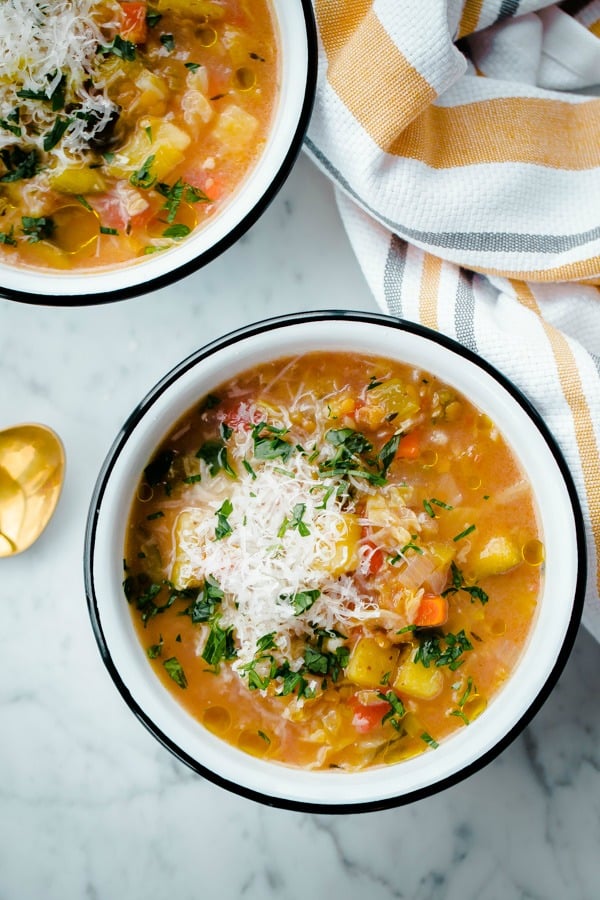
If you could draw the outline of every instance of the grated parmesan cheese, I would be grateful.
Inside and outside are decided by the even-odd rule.
[[[35,147],[46,159],[51,158],[59,165],[82,156],[88,148],[89,140],[109,125],[117,107],[108,97],[106,83],[102,75],[98,48],[109,44],[117,32],[120,19],[120,6],[111,0],[4,0],[1,5],[0,30],[0,147],[20,146]],[[64,134],[55,147],[44,153],[44,139],[55,123],[58,115],[68,116],[69,123]],[[23,91],[33,94],[44,94],[50,98],[57,89],[64,91],[64,109],[56,110],[51,102],[21,95]],[[13,121],[13,128],[6,128],[6,122]],[[13,119],[18,109],[18,120]]]
[[[277,460],[253,461],[254,476],[238,463],[251,455],[251,438],[248,432],[239,429],[229,440],[228,447],[239,475],[234,481],[222,473],[212,478],[204,462],[200,463],[202,480],[190,489],[188,507],[180,516],[187,517],[188,526],[179,530],[172,566],[178,573],[175,579],[177,588],[200,583],[210,574],[224,591],[221,626],[234,628],[238,655],[233,667],[239,669],[254,659],[258,639],[274,631],[277,652],[297,669],[302,665],[302,659],[293,657],[294,639],[313,636],[314,627],[341,631],[361,621],[380,618],[382,613],[373,597],[360,590],[356,579],[349,576],[333,577],[329,570],[349,506],[342,511],[340,498],[329,487],[337,484],[336,480],[317,477],[315,468],[302,453],[294,453],[284,466]],[[215,540],[217,513],[226,498],[233,509],[227,517],[232,532],[221,540]],[[302,591],[319,591],[320,595],[306,613],[296,616],[291,598]],[[281,527],[300,503],[304,507],[302,517],[308,533],[302,534],[297,527]]]

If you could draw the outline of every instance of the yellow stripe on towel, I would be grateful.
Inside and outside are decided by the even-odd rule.
[[[544,320],[534,295],[529,286],[523,282],[511,280],[511,284],[519,301],[538,315],[542,323],[554,355],[562,391],[572,413],[575,435],[583,473],[587,501],[596,549],[596,584],[600,592],[600,492],[597,481],[600,470],[600,456],[594,433],[589,406],[585,398],[580,375],[575,358],[564,335]]]

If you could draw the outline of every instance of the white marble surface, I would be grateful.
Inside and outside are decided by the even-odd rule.
[[[0,428],[24,420],[48,422],[64,437],[69,472],[56,516],[38,543],[22,556],[0,561],[0,900],[79,900],[234,898],[409,898],[416,900],[555,900],[591,900],[600,896],[600,707],[598,700],[600,647],[583,631],[557,688],[530,728],[498,759],[472,778],[438,796],[396,810],[343,817],[313,816],[267,808],[227,793],[200,778],[170,756],[131,715],[104,670],[89,624],[83,588],[82,549],[87,506],[97,471],[113,437],[131,409],[164,371],[206,341],[233,328],[270,315],[317,307],[375,308],[344,235],[328,183],[302,158],[276,202],[243,241],[201,272],[162,292],[112,305],[74,309],[48,309],[0,301]]]

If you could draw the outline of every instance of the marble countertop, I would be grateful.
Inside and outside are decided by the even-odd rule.
[[[376,309],[340,224],[331,187],[303,157],[277,199],[246,237],[205,269],[166,290],[128,301],[91,308],[51,309],[0,301],[0,428],[22,421],[44,421],[63,437],[68,459],[67,479],[57,513],[40,540],[24,555],[0,561],[0,900],[96,900],[217,897],[221,900],[314,897],[429,900],[588,899],[600,897],[600,706],[598,698],[600,647],[582,630],[561,681],[531,726],[495,761],[465,782],[427,800],[384,812],[337,817],[309,815],[268,808],[230,794],[195,775],[160,746],[132,716],[106,673],[90,629],[83,586],[82,551],[87,508],[97,472],[114,436],[130,411],[160,376],[203,343],[238,326],[275,314],[328,307]]]

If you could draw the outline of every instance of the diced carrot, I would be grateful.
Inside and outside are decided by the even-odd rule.
[[[147,7],[146,2],[133,2],[133,0],[124,0],[121,3],[123,14],[123,18],[120,33],[123,38],[133,43],[139,44],[145,42],[147,38],[147,24],[146,19]]]
[[[421,450],[420,441],[420,436],[417,430],[415,429],[400,438],[396,454],[397,457],[403,459],[417,459],[420,455]]]
[[[447,621],[448,615],[448,602],[446,598],[436,593],[425,592],[422,597],[415,617],[414,624],[420,627],[431,627],[441,625]]]

